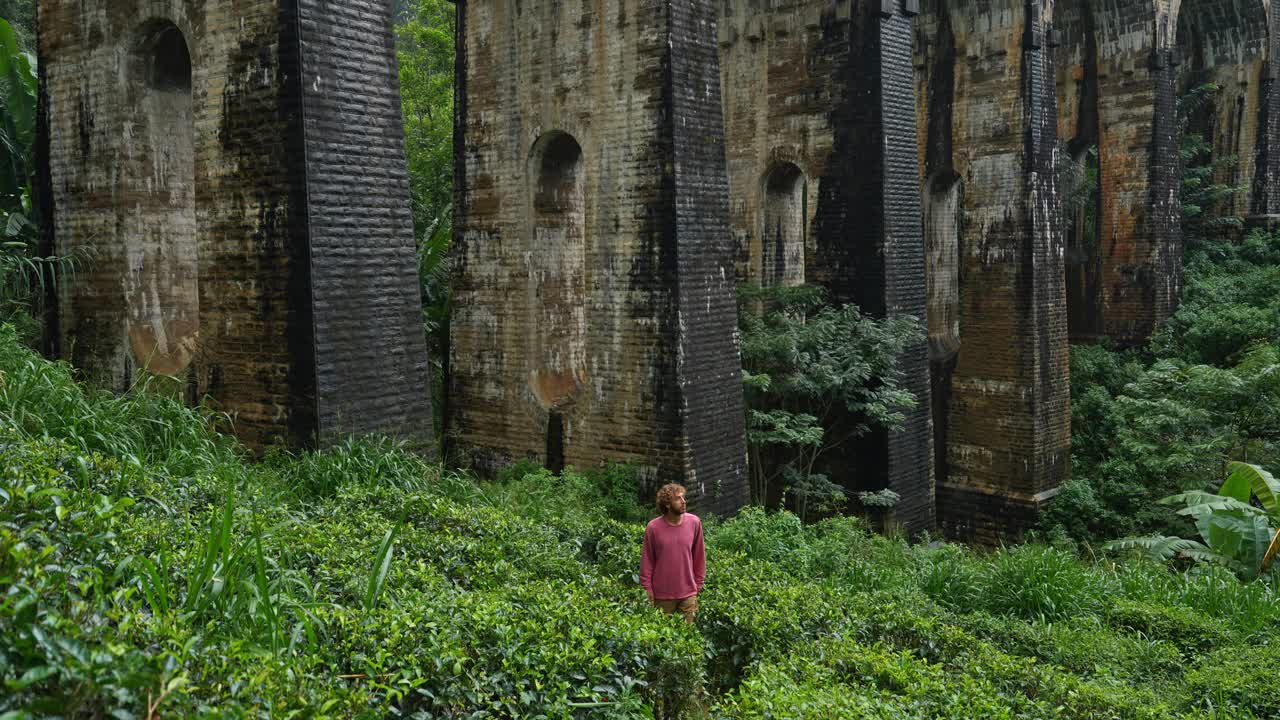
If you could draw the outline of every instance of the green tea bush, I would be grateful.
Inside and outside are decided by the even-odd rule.
[[[706,518],[709,570],[697,622],[691,626],[649,608],[635,580],[642,532],[645,511],[622,501],[634,495],[630,472],[615,467],[555,477],[529,466],[489,484],[437,468],[387,440],[366,439],[296,456],[275,452],[259,463],[212,429],[206,416],[149,393],[116,398],[82,391],[64,366],[47,363],[0,335],[0,683],[0,717],[175,717],[704,718],[708,717],[1067,718],[1264,717],[1276,710],[1262,671],[1280,620],[1274,579],[1242,585],[1229,573],[1203,568],[1178,573],[1144,562],[1090,565],[1059,549],[1033,545],[982,554],[944,543],[914,544],[869,533],[860,521],[840,517],[805,526],[792,514],[748,510],[731,519]],[[46,387],[62,415],[52,414],[32,387]],[[116,422],[107,410],[118,408],[132,423]]]
[[[1215,709],[1226,716],[1247,714],[1262,718],[1280,717],[1280,689],[1274,678],[1276,664],[1280,661],[1280,646],[1269,643],[1250,647],[1224,649],[1204,657],[1196,668],[1187,674],[1188,693],[1193,704],[1204,709]]]

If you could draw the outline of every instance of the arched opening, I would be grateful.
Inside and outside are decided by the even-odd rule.
[[[762,265],[761,284],[765,286],[795,286],[805,283],[805,256],[807,217],[806,179],[802,171],[794,163],[784,162],[774,165],[765,176],[764,185],[763,220],[761,240],[762,254],[761,259]]]
[[[1195,242],[1198,237],[1221,234],[1239,224],[1239,217],[1248,214],[1248,192],[1255,170],[1255,154],[1263,141],[1259,130],[1265,124],[1263,84],[1266,76],[1267,9],[1261,0],[1228,0],[1224,2],[1184,0],[1178,10],[1175,49],[1171,58],[1176,64],[1182,166],[1183,186],[1183,230],[1187,242]]]
[[[530,388],[539,405],[548,412],[547,443],[548,460],[563,464],[565,455],[564,446],[571,424],[562,416],[586,381],[586,304],[587,282],[585,218],[585,176],[582,147],[572,136],[559,130],[543,134],[533,145],[528,162],[529,194],[529,230],[527,234],[529,330]]]
[[[1066,161],[1070,164],[1061,186],[1065,224],[1066,255],[1065,262],[1068,334],[1073,342],[1085,342],[1097,340],[1102,334],[1098,321],[1100,310],[1098,306],[1101,276],[1099,245],[1099,218],[1102,203],[1100,174],[1099,149],[1096,142],[1073,142],[1068,147],[1080,146],[1078,150],[1068,152]]]
[[[1065,275],[1068,335],[1071,342],[1090,342],[1105,336],[1102,314],[1102,258],[1100,237],[1102,230],[1103,194],[1101,146],[1104,129],[1100,112],[1099,41],[1092,2],[1059,2],[1055,7],[1054,26],[1063,42],[1057,50],[1058,64],[1070,69],[1063,75],[1067,84],[1059,89],[1064,115],[1059,121],[1064,140],[1060,147],[1057,172],[1062,208],[1066,250]]]
[[[134,363],[151,373],[179,377],[186,372],[197,350],[199,329],[198,270],[195,203],[195,149],[191,54],[184,34],[168,20],[154,20],[144,24],[133,37],[127,94],[134,110],[134,134],[125,142],[121,168],[132,199],[118,208],[128,262],[125,275],[128,333]],[[193,378],[184,378],[189,386]],[[194,391],[187,394],[194,401]]]
[[[149,88],[165,92],[191,92],[192,70],[190,53],[184,37],[179,29],[170,23],[158,23],[150,36],[144,36],[143,47],[146,83]]]
[[[923,197],[926,297],[927,297],[930,358],[936,361],[948,359],[957,353],[960,343],[960,255],[959,250],[961,199],[961,179],[953,173],[941,173],[927,181]]]

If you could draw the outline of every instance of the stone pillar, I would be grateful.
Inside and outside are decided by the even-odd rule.
[[[59,288],[58,347],[93,380],[122,392],[130,387],[139,368],[174,376],[190,402],[207,399],[232,416],[236,432],[253,448],[281,443],[300,448],[341,432],[390,432],[427,447],[433,437],[419,299],[389,8],[375,2],[348,3],[344,11],[296,0],[135,2],[40,0],[41,54],[46,117],[40,142],[49,159],[48,197],[52,244],[61,255],[95,249],[92,261]]]
[[[404,139],[397,58],[390,4],[382,0],[284,0],[297,3],[300,21],[300,66],[303,125],[293,130],[305,137],[306,225],[309,253],[318,432],[326,439],[351,433],[380,432],[430,446],[434,440],[433,417],[427,381],[429,371]]]
[[[1257,151],[1254,158],[1255,168],[1250,196],[1250,222],[1255,225],[1275,229],[1280,228],[1280,19],[1280,14],[1271,3],[1267,3],[1268,29],[1265,54],[1259,80],[1259,134]]]
[[[912,315],[924,321],[923,261],[916,175],[914,96],[910,73],[911,30],[904,2],[807,0],[769,11],[738,2],[722,5],[719,29],[731,200],[730,224],[737,239],[739,280],[763,284],[808,282],[824,286],[836,302],[854,302],[870,315]],[[892,519],[911,532],[932,529],[934,501],[929,459],[927,359],[923,344],[910,348],[901,361],[906,387],[916,393],[919,404],[898,433],[881,433],[825,452],[819,470],[852,492],[892,488],[902,496]],[[789,243],[803,241],[803,267],[792,266]],[[839,417],[827,436],[838,438],[856,418]]]
[[[706,0],[666,0],[623,12],[618,1],[588,9],[545,1],[473,0],[459,3],[457,114],[454,316],[452,320],[448,417],[451,451],[489,472],[521,458],[587,468],[611,459],[639,466],[651,483],[683,482],[697,508],[725,514],[747,500],[740,363],[733,337],[736,319],[732,241],[727,226],[727,191],[714,6]],[[571,174],[584,202],[564,202],[564,193],[546,191]],[[545,162],[530,162],[554,135],[558,147],[578,148]]]
[[[951,138],[924,136],[921,153],[951,158],[930,163],[964,183],[959,199],[958,288],[954,299],[960,306],[953,372],[935,378],[935,391],[947,393],[945,459],[937,480],[938,523],[949,536],[992,542],[1002,536],[1016,536],[1038,519],[1039,512],[1069,473],[1069,399],[1062,235],[1053,162],[1056,141],[1052,54],[1047,45],[1045,6],[1014,0],[983,6],[928,2],[918,24],[921,36],[917,101],[922,122],[930,134],[949,133]],[[939,39],[939,27],[949,28],[950,37]]]
[[[882,263],[883,284],[878,290],[880,302],[870,301],[871,308],[881,304],[885,316],[914,316],[927,328],[924,249],[921,200],[918,183],[919,168],[912,55],[913,45],[912,19],[916,3],[897,1],[879,3],[875,47],[879,51],[858,60],[863,70],[879,67],[878,93],[871,87],[872,96],[879,95],[880,193],[883,224],[874,244],[878,251],[875,260]],[[929,364],[928,341],[909,346],[899,360],[904,386],[918,398],[916,408],[907,412],[903,427],[887,436],[887,485],[901,496],[892,518],[912,532],[935,527],[935,490],[931,449]],[[845,166],[856,167],[865,154],[844,157]],[[866,248],[870,239],[853,233],[850,238]],[[863,92],[850,92],[850,99],[855,101]],[[870,205],[870,196],[859,199]]]
[[[1172,32],[1162,31],[1158,42],[1157,24],[1168,25],[1168,16],[1158,14],[1155,0],[1123,0],[1112,5],[1083,0],[1056,0],[1052,5],[1057,61],[1056,68],[1059,136],[1081,152],[1087,146],[1097,146],[1098,194],[1095,236],[1086,248],[1072,248],[1069,296],[1073,341],[1110,339],[1123,345],[1140,345],[1173,310],[1181,287],[1181,249],[1177,179],[1176,59],[1171,53]]]

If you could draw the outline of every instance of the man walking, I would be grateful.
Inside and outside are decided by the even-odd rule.
[[[648,523],[644,535],[640,574],[640,582],[652,603],[668,614],[678,611],[684,616],[686,622],[692,623],[697,609],[697,594],[701,591],[705,576],[705,554],[701,521],[697,516],[686,512],[685,488],[672,482],[658,490],[656,504],[660,515]]]

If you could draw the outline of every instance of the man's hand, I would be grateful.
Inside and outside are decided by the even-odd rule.
[[[650,605],[657,605],[652,591],[646,590],[647,597]]]

